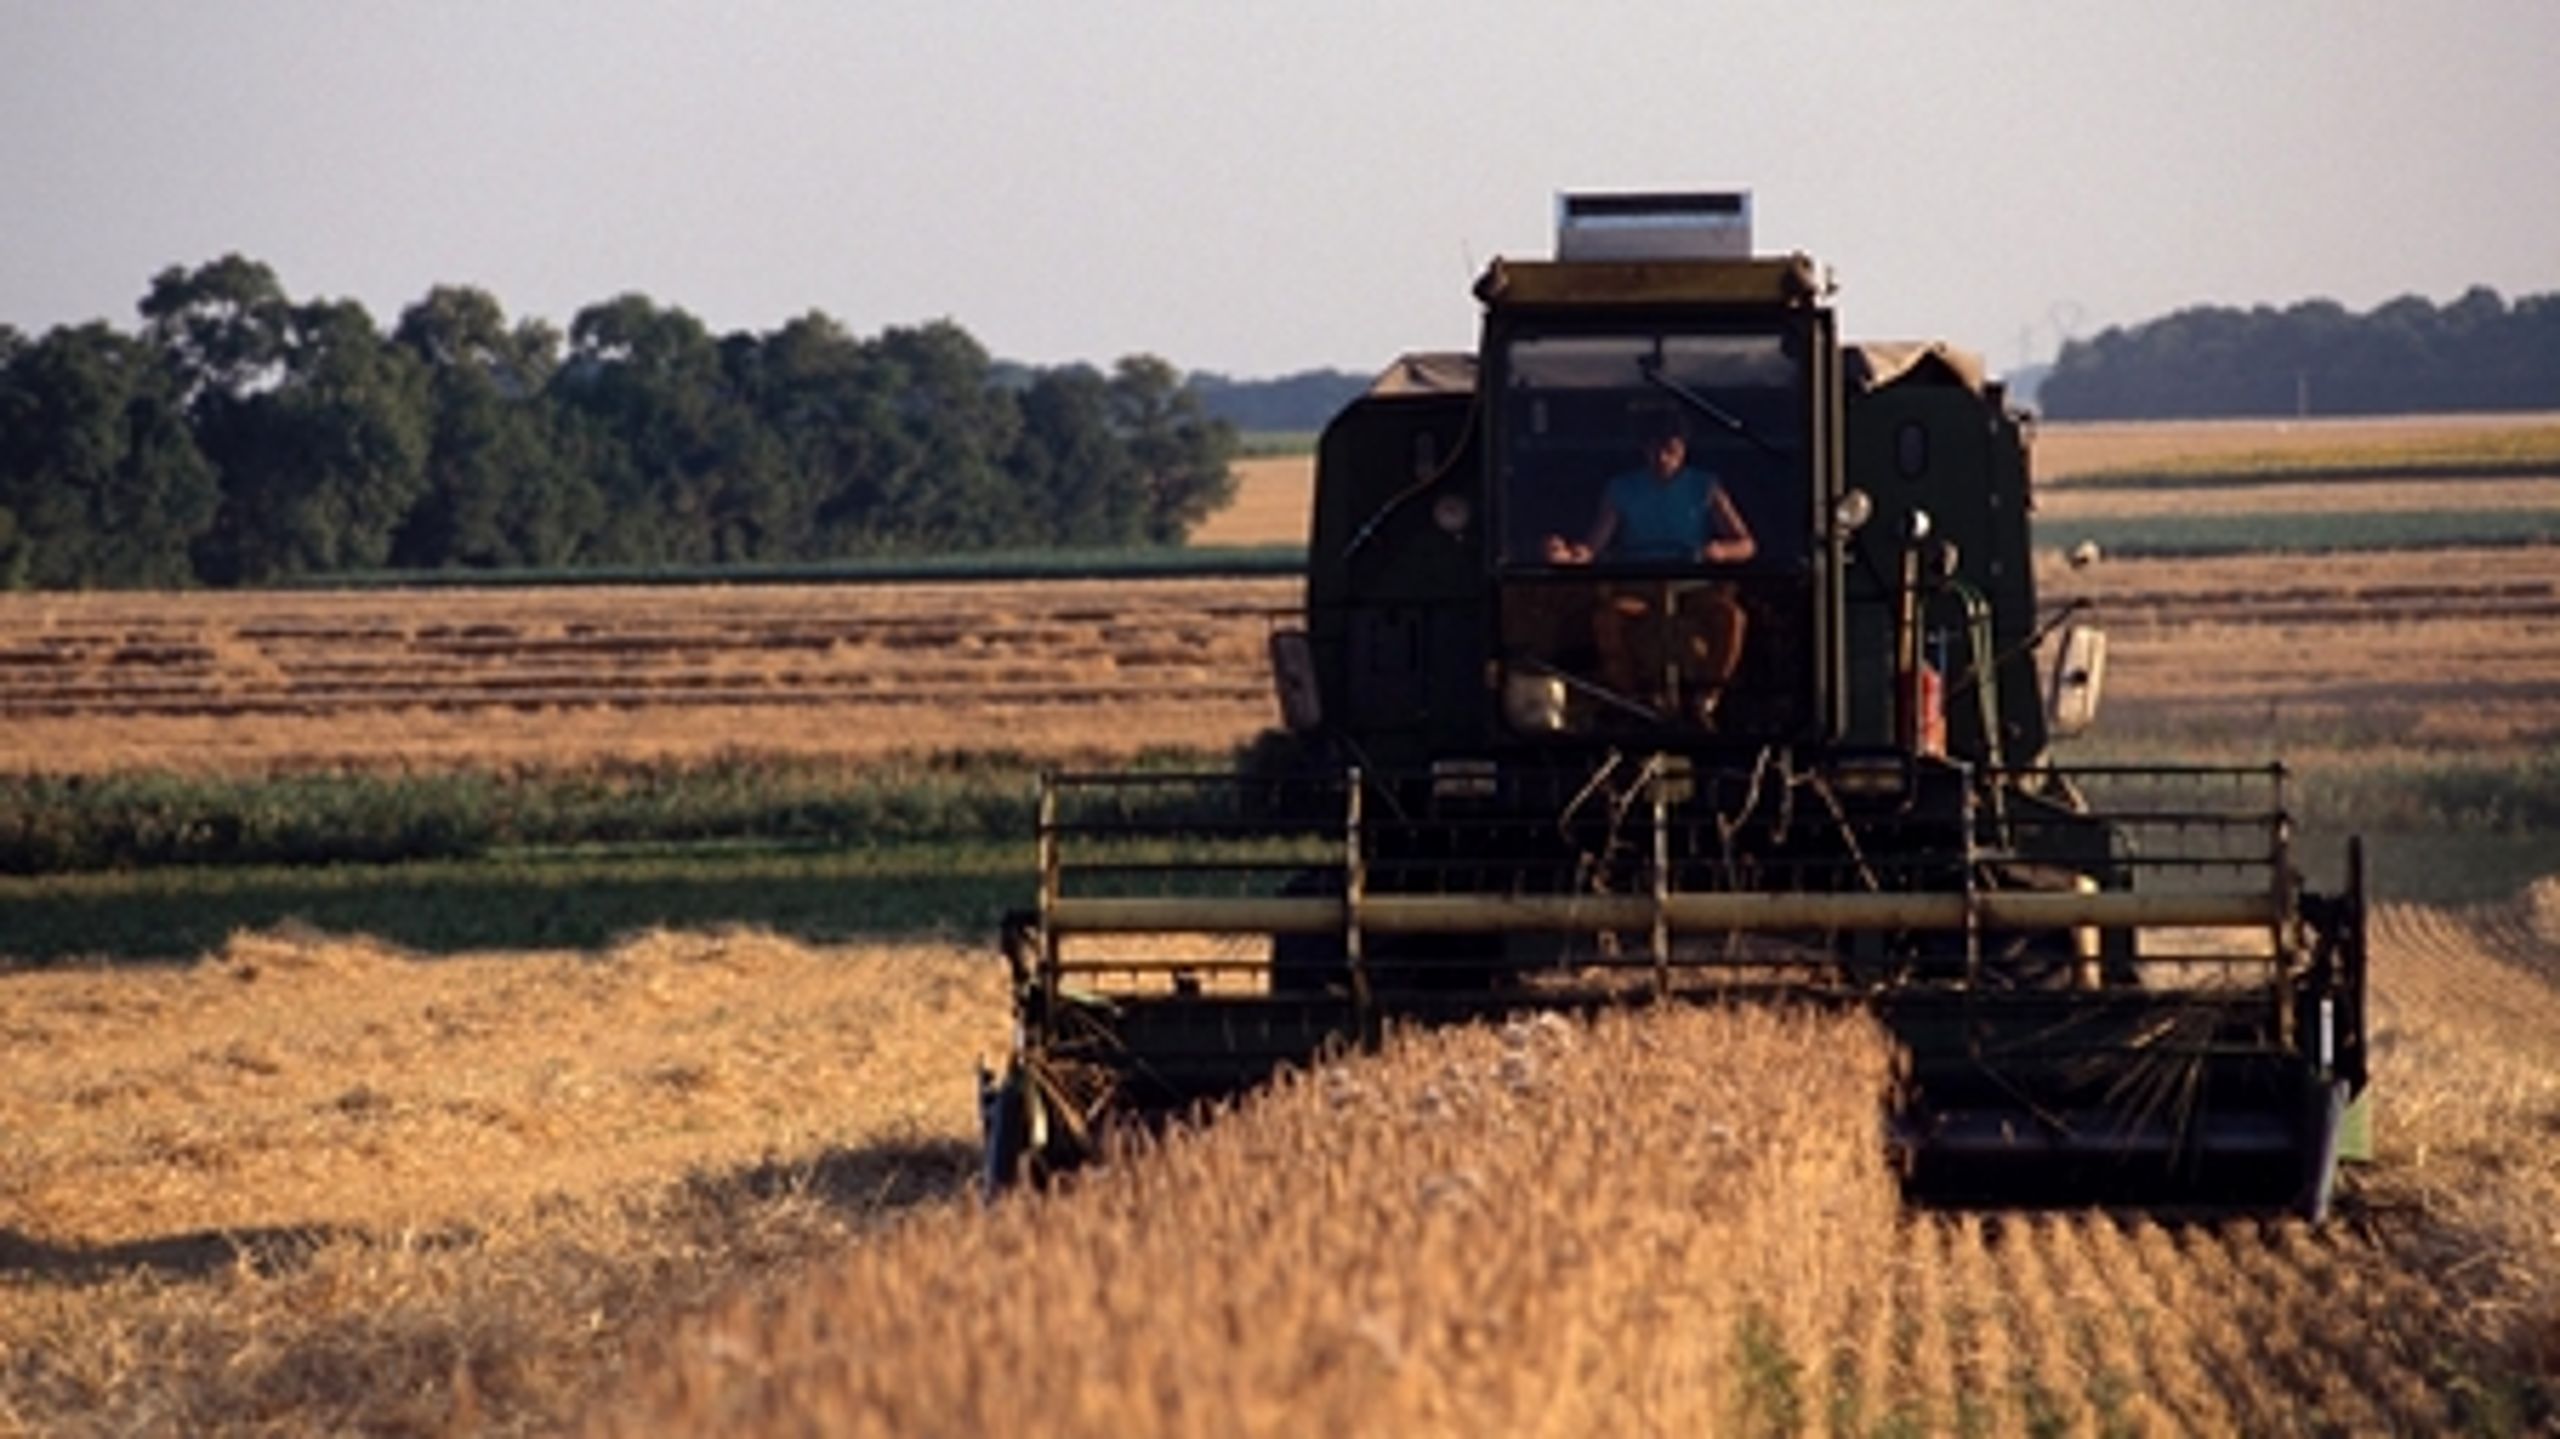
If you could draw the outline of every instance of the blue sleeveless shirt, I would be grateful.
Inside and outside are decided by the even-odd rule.
[[[1636,561],[1698,560],[1713,528],[1712,499],[1718,483],[1704,472],[1684,466],[1665,479],[1642,467],[1622,472],[1609,481],[1604,495],[1619,519],[1606,553],[1612,558]]]

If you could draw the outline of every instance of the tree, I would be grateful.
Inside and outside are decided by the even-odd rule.
[[[474,287],[438,287],[404,312],[392,338],[426,367],[430,416],[425,493],[394,535],[392,562],[407,568],[557,566],[571,559],[601,517],[602,501],[586,473],[564,462],[552,408],[543,393],[559,365],[560,334],[537,320],[510,327],[496,298]]]
[[[416,357],[386,342],[361,304],[322,300],[289,311],[285,357],[274,386],[231,403],[228,421],[217,431],[213,454],[223,474],[224,510],[206,558],[210,575],[245,582],[382,567],[390,560],[393,536],[425,491],[428,430],[424,369]]]
[[[807,560],[878,549],[883,542],[885,496],[904,485],[921,457],[914,439],[900,426],[894,375],[875,347],[853,339],[834,319],[815,311],[793,320],[755,344],[751,364],[742,354],[733,366],[749,405],[774,445],[789,494],[790,555]]]
[[[1173,366],[1150,354],[1123,358],[1115,367],[1110,384],[1115,427],[1138,470],[1145,501],[1143,528],[1146,538],[1157,543],[1178,543],[1207,515],[1233,499],[1235,482],[1230,467],[1237,441],[1233,427],[1208,415],[1196,394],[1183,386]]]
[[[1372,376],[1335,369],[1318,369],[1262,380],[1239,380],[1213,372],[1192,371],[1185,385],[1199,396],[1208,412],[1235,425],[1240,431],[1317,431],[1336,414],[1368,389]]]
[[[723,438],[720,413],[727,384],[721,350],[698,319],[680,308],[659,306],[642,294],[629,293],[582,310],[571,322],[569,355],[550,385],[550,396],[566,411],[574,454],[594,478],[605,505],[603,520],[586,554],[596,560],[638,564],[701,564],[719,557],[714,497],[720,464],[735,435]]]
[[[269,266],[232,254],[191,271],[173,266],[157,277],[141,305],[148,339],[157,347],[194,425],[198,444],[220,475],[222,502],[211,530],[195,546],[199,574],[218,582],[257,582],[285,576],[378,567],[390,558],[392,536],[425,489],[426,403],[423,368],[414,355],[388,344],[362,306],[352,301],[291,302]]]
[[[2179,311],[2130,329],[2112,327],[2091,341],[2067,344],[2039,394],[2047,412],[2057,418],[2125,418],[2292,413],[2304,406],[2323,414],[2538,408],[2560,404],[2560,357],[2535,341],[2537,296],[2509,306],[2489,287],[2476,286],[2442,309],[2420,296],[2401,296],[2360,317],[2327,300],[2249,310],[2207,307]]]
[[[1144,539],[1149,500],[1146,480],[1114,426],[1114,392],[1101,374],[1088,366],[1073,366],[1040,372],[1021,393],[1022,433],[1009,467],[1038,505],[1046,534],[1055,543],[1101,547],[1130,544]]]
[[[1040,539],[1033,502],[1003,467],[1019,435],[1020,415],[1011,394],[993,382],[991,359],[979,344],[955,323],[939,320],[921,327],[886,329],[872,348],[882,371],[890,413],[899,442],[890,453],[908,461],[895,472],[871,476],[879,499],[872,533],[892,546],[963,550],[1032,543]]]
[[[193,270],[172,265],[155,277],[139,308],[146,322],[146,338],[165,355],[184,402],[204,421],[211,409],[242,402],[280,382],[292,331],[292,308],[272,268],[234,253]]]
[[[511,323],[495,296],[471,286],[438,286],[404,311],[388,337],[352,301],[295,301],[266,264],[232,253],[194,268],[168,266],[151,280],[137,337],[96,325],[30,339],[0,325],[0,581],[43,584],[244,583],[383,567],[713,564],[1056,543],[1102,545],[1177,540],[1230,493],[1234,433],[1163,360],[1133,355],[1106,374],[1083,366],[1046,371],[998,362],[947,319],[861,339],[814,311],[769,334],[713,335],[690,313],[629,293],[580,311],[566,336],[537,321]]]
[[[0,578],[15,586],[179,586],[193,579],[188,548],[210,524],[219,498],[213,469],[197,448],[168,374],[151,346],[97,323],[53,330],[32,346],[0,347],[0,509]]]

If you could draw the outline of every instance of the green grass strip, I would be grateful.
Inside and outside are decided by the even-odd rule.
[[[2039,485],[2066,491],[2174,491],[2223,488],[2276,483],[2362,484],[2384,482],[2427,482],[2514,478],[2560,477],[2560,454],[2549,458],[2470,460],[2353,462],[2299,466],[2273,465],[2174,466],[2155,468],[2101,471],[2084,475],[2039,481]]]
[[[2560,510],[2503,510],[2375,511],[2300,514],[2279,512],[2096,518],[2041,523],[2037,537],[2040,547],[2063,550],[2091,540],[2109,554],[2131,557],[2192,557],[2249,553],[2318,553],[2470,547],[2508,547],[2560,543]]]
[[[775,565],[555,568],[484,570],[383,571],[317,576],[289,583],[288,587],[327,589],[602,586],[765,585],[871,583],[1009,583],[1065,579],[1246,578],[1298,575],[1304,569],[1304,548],[1297,545],[1266,545],[986,551],[962,554],[895,556]]]
[[[39,966],[72,962],[184,960],[217,950],[233,933],[295,924],[329,933],[366,934],[427,956],[492,949],[598,948],[645,929],[753,926],[817,944],[886,935],[940,933],[989,944],[1004,910],[1030,902],[1034,865],[1028,841],[1009,845],[913,845],[892,850],[429,861],[405,865],[184,870],[0,879],[0,963]]]
[[[1309,456],[1315,454],[1322,432],[1317,430],[1252,430],[1239,435],[1238,455],[1245,458],[1259,458]]]
[[[987,753],[933,756],[882,765],[755,757],[694,764],[617,764],[515,775],[468,771],[425,776],[344,772],[238,777],[135,773],[100,776],[0,776],[0,874],[28,875],[181,866],[384,864],[579,847],[666,848],[697,854],[713,848],[838,848],[1025,839],[1033,832],[1040,764],[1018,754]],[[1225,772],[1236,764],[1233,755],[1165,750],[1125,764],[1138,772]],[[1183,800],[1170,789],[1149,801],[1160,807]]]

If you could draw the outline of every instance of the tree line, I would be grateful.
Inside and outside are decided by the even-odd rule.
[[[2560,294],[2533,295],[2509,303],[2483,285],[2442,308],[2417,295],[2401,297],[2360,316],[2325,298],[2277,308],[2192,307],[2129,328],[2113,326],[2092,339],[2067,342],[2037,393],[2042,411],[2055,419],[2125,419],[2289,415],[2354,415],[2560,408]]]
[[[1209,410],[1247,432],[1306,433],[1321,430],[1337,412],[1368,390],[1372,376],[1326,367],[1265,379],[1238,379],[1213,372],[1194,371],[1188,383]]]
[[[1159,357],[1040,369],[998,363],[956,323],[940,321],[859,338],[815,310],[768,333],[715,334],[685,310],[630,293],[581,309],[564,333],[540,319],[512,319],[488,292],[441,285],[404,310],[387,333],[354,301],[291,298],[268,265],[234,255],[154,277],[131,332],[97,321],[29,337],[0,325],[0,587],[241,585],[386,569],[716,566],[1006,548],[1170,544],[1231,497],[1235,435]]]

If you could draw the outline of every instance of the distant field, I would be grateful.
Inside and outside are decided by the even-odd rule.
[[[748,916],[810,938],[928,925],[941,913],[980,927],[1027,892],[1024,805],[1036,768],[1121,763],[1160,751],[1214,766],[1275,722],[1263,644],[1295,600],[1284,581],[1096,585],[0,596],[20,646],[46,661],[0,667],[0,748],[29,808],[0,817],[0,854],[50,855],[48,877],[0,880],[0,954],[180,954],[285,914],[381,933],[428,952],[514,944],[592,944],[635,926]],[[2560,550],[2541,548],[2106,560],[2077,569],[2048,554],[2038,569],[2047,606],[2084,602],[2112,640],[2103,721],[2065,757],[2291,763],[2303,777],[2316,876],[2335,875],[2335,834],[2362,827],[2390,858],[2377,881],[2393,895],[2491,897],[2560,863]],[[331,842],[347,856],[446,856],[433,866],[308,868]],[[225,866],[219,872],[112,871],[154,856]],[[580,834],[637,836],[639,847],[562,850]],[[968,863],[913,846],[978,846]]]
[[[2560,416],[2530,414],[2356,420],[2179,422],[2148,424],[2044,424],[2036,429],[2033,454],[2044,543],[2063,547],[2082,537],[2159,552],[2227,553],[2283,544],[2298,548],[2376,548],[2550,542],[2560,538]],[[1195,536],[1204,546],[1303,544],[1312,496],[1313,457],[1279,455],[1240,462],[1238,499]],[[2315,514],[2333,517],[2322,529],[2305,528],[2303,518]]]
[[[1239,483],[1235,500],[1228,508],[1209,517],[1191,538],[1194,545],[1305,544],[1312,503],[1313,456],[1307,453],[1246,457],[1233,465]]]
[[[374,592],[0,595],[0,767],[20,773],[94,773],[137,768],[240,773],[353,766],[418,771],[711,761],[761,755],[857,760],[995,746],[1036,759],[1132,755],[1154,747],[1217,751],[1243,743],[1276,720],[1263,658],[1269,632],[1295,613],[1294,582],[1169,580],[1112,584]],[[2356,715],[2413,733],[2548,744],[2560,725],[2560,546],[2106,561],[2087,571],[2043,564],[2046,602],[2087,598],[2117,631],[2111,703],[2225,717],[2251,716],[2250,734],[2268,746]]]
[[[2476,415],[2199,421],[2046,423],[2035,428],[2035,469],[2040,478],[2061,481],[2110,472],[2199,470],[2264,472],[2356,466],[2422,464],[2455,467],[2466,460],[2493,467],[2560,458],[2560,416],[2544,412]]]
[[[1262,657],[1269,629],[1295,610],[1297,585],[1285,580],[1033,581],[1014,585],[820,585],[0,595],[0,769],[55,773],[140,768],[215,770],[384,765],[424,768],[554,766],[608,758],[706,761],[738,753],[875,757],[997,745],[1026,754],[1129,753],[1154,746],[1221,747],[1262,727],[1274,713]]]

